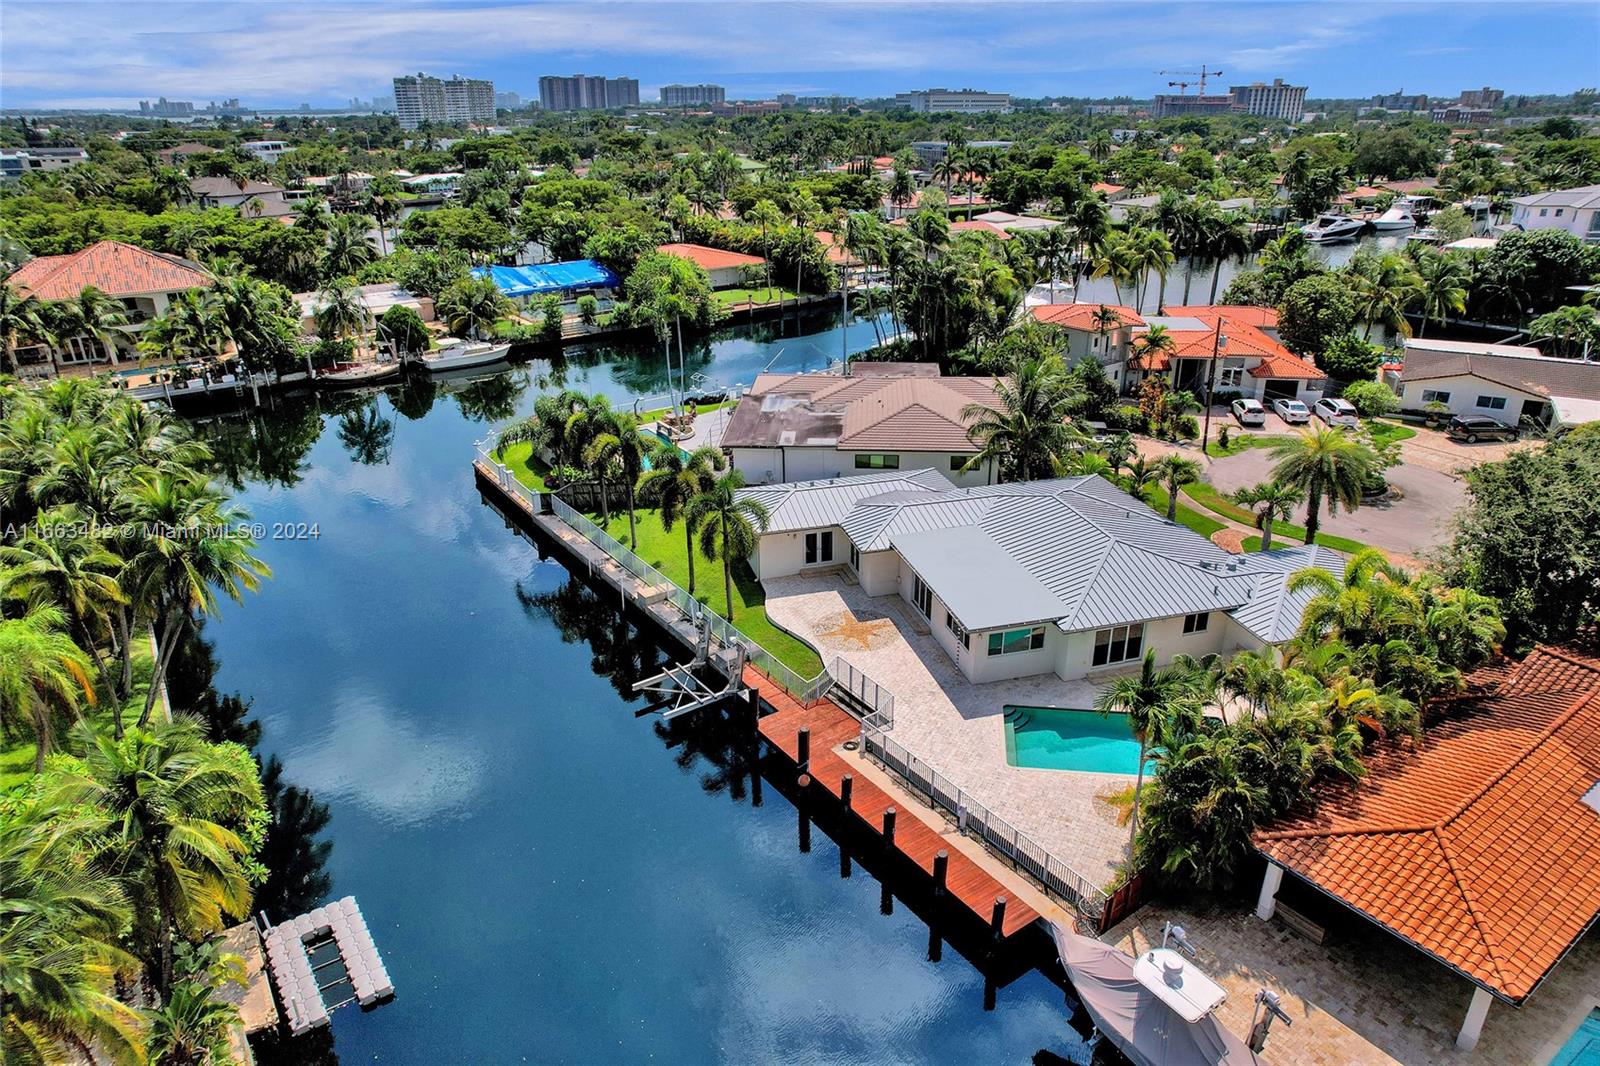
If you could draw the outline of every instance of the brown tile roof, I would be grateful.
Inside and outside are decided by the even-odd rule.
[[[1494,352],[1492,346],[1428,340],[1408,342],[1400,378],[1407,382],[1469,375],[1519,390],[1534,396],[1600,400],[1600,363],[1541,356],[1530,349],[1526,355]]]
[[[978,449],[966,433],[971,421],[962,414],[968,403],[995,404],[995,379],[986,377],[940,377],[926,372],[927,364],[860,364],[850,378],[831,374],[760,375],[732,414],[721,442],[726,447],[774,447],[788,445],[833,445],[846,450],[974,452]]]
[[[1037,306],[1030,309],[1035,319],[1041,323],[1090,332],[1097,332],[1100,328],[1095,319],[1095,313],[1104,307],[1117,312],[1123,326],[1142,326],[1146,322],[1137,311],[1124,305],[1108,305],[1092,303],[1074,303]]]
[[[671,243],[658,246],[657,251],[666,254],[688,259],[707,271],[731,267],[758,266],[766,263],[762,257],[749,255],[695,244],[681,243]]]
[[[1600,660],[1566,649],[1540,647],[1512,668],[1498,662],[1470,676],[1468,693],[1448,702],[1416,747],[1387,746],[1369,759],[1369,775],[1360,782],[1319,786],[1314,811],[1255,833],[1258,851],[1509,1001],[1519,1002],[1533,991],[1600,913],[1600,812],[1583,799],[1600,781]]]
[[[245,195],[252,196],[267,194],[281,194],[283,190],[276,185],[251,179],[245,179],[243,184],[232,178],[220,176],[193,178],[189,183],[191,193],[196,197],[222,198]]]
[[[86,287],[92,285],[112,297],[209,287],[214,279],[203,267],[179,257],[153,251],[108,239],[68,255],[38,257],[23,264],[6,279],[6,284],[23,294],[49,301],[74,298]]]

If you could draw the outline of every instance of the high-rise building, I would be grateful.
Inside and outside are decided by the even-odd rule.
[[[496,116],[494,85],[490,80],[464,78],[456,74],[446,81],[420,73],[394,78],[395,110],[401,126],[406,129],[415,129],[426,123],[461,125],[477,122],[493,122]]]
[[[1298,122],[1304,117],[1307,87],[1286,85],[1280,77],[1269,84],[1258,82],[1243,86],[1233,86],[1230,90],[1234,112]]]
[[[1190,115],[1225,115],[1234,111],[1234,98],[1230,95],[1155,94],[1151,115],[1156,118],[1161,118]]]
[[[685,107],[723,103],[726,99],[724,86],[709,84],[696,84],[692,85],[674,84],[662,86],[660,99],[663,105],[669,107]]]
[[[918,113],[979,113],[997,111],[1010,111],[1010,96],[1006,93],[993,93],[969,89],[951,90],[942,87],[896,94],[895,100],[896,106],[905,106]]]
[[[1500,106],[1504,100],[1504,90],[1487,87],[1474,90],[1465,90],[1461,93],[1459,101],[1460,106],[1474,108],[1494,108]]]
[[[164,96],[153,102],[141,100],[139,105],[140,113],[158,117],[183,117],[192,116],[195,110],[194,103],[187,101],[169,101]]]
[[[579,74],[569,76],[542,76],[539,81],[541,107],[547,110],[593,110],[633,106],[639,103],[638,81],[634,78],[609,78]]]
[[[1371,107],[1388,111],[1426,111],[1430,108],[1427,94],[1406,94],[1402,88],[1393,93],[1372,96]]]
[[[495,106],[500,109],[511,110],[519,110],[522,106],[522,101],[519,92],[495,92]]]

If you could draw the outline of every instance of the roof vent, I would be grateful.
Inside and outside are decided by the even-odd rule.
[[[1597,782],[1582,798],[1582,802],[1600,814],[1600,782]]]

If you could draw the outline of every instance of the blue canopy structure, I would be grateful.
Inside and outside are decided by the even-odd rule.
[[[490,277],[505,296],[520,297],[591,288],[619,288],[622,280],[611,270],[596,260],[571,261],[518,267],[496,266],[472,269],[474,277]]]

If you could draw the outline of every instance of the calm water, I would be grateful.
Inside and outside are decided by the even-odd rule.
[[[1010,765],[1033,768],[1133,775],[1138,771],[1140,745],[1125,714],[1102,715],[1090,710],[1018,707],[1009,709],[1006,718],[1007,757]]]
[[[1073,1004],[1030,952],[993,960],[970,924],[929,905],[919,886],[847,832],[820,824],[806,833],[782,769],[771,763],[757,803],[741,722],[715,716],[667,731],[621,692],[661,660],[651,641],[556,562],[544,559],[481,501],[469,469],[471,445],[493,422],[529,409],[537,389],[563,383],[624,397],[665,391],[665,367],[657,352],[608,347],[469,384],[392,389],[374,398],[279,399],[278,411],[211,422],[210,430],[240,483],[239,499],[261,523],[315,526],[315,539],[267,540],[260,546],[276,577],[207,629],[222,663],[218,687],[250,696],[265,730],[261,748],[282,758],[286,777],[329,805],[333,896],[357,896],[398,990],[397,1000],[368,1014],[349,1007],[335,1014],[332,1037],[294,1042],[280,1061],[423,1063],[1088,1062]],[[798,325],[726,332],[689,355],[691,373],[744,382],[774,359],[779,370],[821,366],[840,346],[826,315]],[[842,879],[840,850],[826,829],[861,851]],[[870,324],[851,327],[853,349],[873,342]]]

